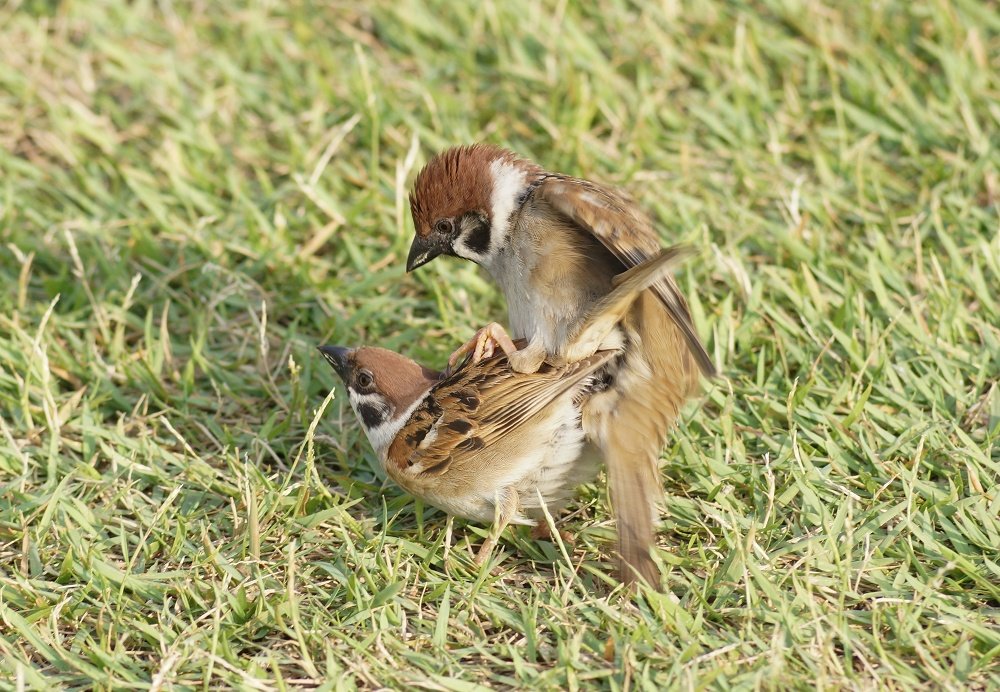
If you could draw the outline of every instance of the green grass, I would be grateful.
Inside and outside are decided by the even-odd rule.
[[[996,2],[630,2],[326,3],[26,2],[0,7],[0,567],[0,687],[225,688],[420,686],[431,689],[525,686],[544,688],[997,687],[1000,681],[1000,16]],[[456,521],[447,557],[445,517],[377,481],[367,465],[371,451],[338,394],[311,429],[335,376],[313,350],[318,343],[381,344],[437,366],[477,325],[504,315],[502,301],[474,265],[442,259],[411,276],[402,271],[411,232],[405,198],[414,171],[439,147],[481,139],[503,143],[553,169],[625,186],[656,216],[664,243],[689,241],[704,252],[677,276],[724,377],[690,406],[664,457],[665,506],[659,540],[665,593],[623,594],[610,578],[611,525],[603,485],[585,486],[564,525],[576,538],[566,551],[516,532],[503,542],[489,570],[474,570],[470,556],[485,530]]]

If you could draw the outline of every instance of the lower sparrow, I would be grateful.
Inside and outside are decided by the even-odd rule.
[[[491,524],[494,528],[476,556],[477,564],[485,560],[508,523],[535,525],[543,519],[545,509],[553,513],[568,501],[575,487],[594,479],[600,467],[600,455],[586,440],[580,413],[585,402],[608,385],[602,369],[620,355],[623,345],[615,326],[645,288],[664,277],[686,252],[685,248],[672,248],[616,278],[615,288],[602,298],[574,334],[559,360],[545,362],[533,373],[520,373],[513,370],[502,352],[479,361],[470,358],[449,375],[442,375],[392,351],[375,347],[347,348],[326,345],[319,349],[345,384],[351,405],[375,451],[381,471],[408,492],[454,516]]]

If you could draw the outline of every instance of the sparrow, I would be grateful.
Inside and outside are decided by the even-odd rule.
[[[444,254],[475,262],[486,270],[506,296],[510,333],[497,323],[487,325],[453,355],[450,364],[471,351],[476,358],[499,346],[514,370],[528,374],[546,362],[569,362],[571,336],[597,302],[611,291],[615,277],[655,255],[660,246],[651,221],[625,193],[578,178],[550,172],[508,150],[484,143],[451,148],[432,158],[418,174],[409,199],[415,232],[406,264],[409,272]],[[657,465],[659,454],[685,400],[697,391],[700,373],[714,377],[715,368],[696,332],[685,300],[670,276],[664,275],[635,301],[614,329],[622,343],[620,353],[602,370],[611,385],[587,398],[580,413],[586,439],[598,449],[607,467],[618,532],[621,574],[626,583],[641,577],[654,586],[660,579],[650,553],[657,502],[662,496]],[[527,341],[523,349],[514,348],[514,338]]]
[[[582,421],[583,404],[607,386],[601,371],[622,352],[616,326],[645,288],[665,275],[688,250],[673,247],[615,280],[613,289],[599,301],[569,337],[566,362],[544,362],[531,374],[513,370],[502,351],[479,361],[469,358],[449,376],[433,371],[396,352],[376,347],[347,348],[338,346],[318,347],[346,387],[349,402],[376,454],[377,471],[413,495],[451,515],[493,525],[476,558],[478,565],[486,560],[507,524],[539,525],[547,511],[553,514],[569,500],[575,488],[597,477],[601,457],[586,439]]]

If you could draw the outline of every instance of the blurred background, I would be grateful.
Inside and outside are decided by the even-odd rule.
[[[168,2],[6,2],[0,11],[0,553],[0,674],[27,685],[244,685],[261,689],[339,679],[347,686],[548,686],[793,685],[805,679],[833,686],[998,685],[1000,406],[1000,176],[1000,13],[995,2],[944,0],[921,2],[535,2]],[[445,518],[378,482],[368,468],[369,449],[342,396],[315,415],[336,379],[313,349],[321,343],[382,344],[436,367],[478,326],[506,314],[500,295],[471,263],[443,260],[409,276],[402,271],[412,231],[406,197],[413,175],[435,150],[479,139],[504,144],[552,169],[624,187],[655,217],[664,244],[687,241],[702,253],[677,274],[710,352],[724,374],[688,412],[664,460],[665,509],[661,545],[667,594],[632,606],[608,604],[609,519],[602,485],[585,488],[568,523],[578,535],[567,562],[557,548],[514,535],[499,571],[477,576],[466,555],[457,568],[441,561]],[[453,555],[480,538],[460,521]]]

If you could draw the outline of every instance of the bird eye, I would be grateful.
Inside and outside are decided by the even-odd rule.
[[[442,235],[446,235],[451,233],[453,229],[453,225],[451,219],[444,218],[439,220],[435,223],[434,228],[435,232]]]
[[[357,383],[359,387],[365,389],[372,386],[374,379],[372,374],[368,370],[363,370],[358,374],[357,379]]]

